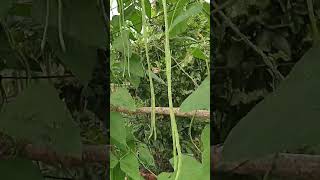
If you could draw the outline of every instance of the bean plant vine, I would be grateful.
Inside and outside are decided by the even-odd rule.
[[[174,166],[174,170],[178,172],[177,173],[175,179],[177,180],[179,176],[182,160],[182,155],[179,137],[175,116],[173,111],[172,92],[171,85],[172,87],[171,78],[171,56],[169,40],[169,28],[167,10],[167,5],[166,0],[162,0],[164,13],[165,27],[165,51],[166,71],[167,81],[168,93],[168,97],[170,112],[171,126],[172,130],[173,150]]]
[[[210,174],[209,159],[209,130],[208,117],[210,106],[208,65],[209,61],[209,17],[205,15],[204,11],[209,11],[210,4],[202,1],[167,0],[152,2],[148,0],[117,0],[116,10],[111,19],[111,90],[111,101],[110,132],[112,149],[110,153],[111,164],[110,179],[127,179],[140,180],[141,176],[147,179],[151,177],[161,180],[180,180],[188,178],[188,174],[193,173],[195,179],[208,179]],[[197,167],[191,172],[185,167]],[[124,76],[128,71],[130,65],[130,76]],[[199,115],[198,109],[205,114]]]
[[[151,132],[149,138],[150,139],[154,134],[154,140],[156,140],[157,136],[156,132],[156,128],[155,105],[155,98],[154,87],[152,78],[151,73],[151,66],[148,51],[149,53],[148,46],[148,27],[146,21],[146,15],[145,4],[144,0],[141,0],[142,10],[142,24],[143,38],[145,46],[146,55],[148,70],[148,75],[150,84],[151,102],[152,111],[151,114]]]

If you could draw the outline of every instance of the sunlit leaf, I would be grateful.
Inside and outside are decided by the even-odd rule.
[[[110,104],[116,107],[120,107],[125,108],[129,110],[135,110],[136,108],[136,106],[134,100],[127,89],[120,87],[122,88],[117,88],[116,91],[111,93],[110,102]]]
[[[183,112],[188,112],[196,110],[209,110],[210,108],[210,81],[209,77],[207,77],[196,90],[183,101],[180,107],[180,110]]]

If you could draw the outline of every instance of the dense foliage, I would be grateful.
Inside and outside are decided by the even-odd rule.
[[[291,1],[287,0],[283,1],[270,0],[258,1],[253,0],[239,1],[228,0],[230,1],[217,1],[213,18],[214,24],[214,39],[217,43],[216,61],[214,60],[213,84],[214,110],[213,139],[214,144],[224,144],[224,160],[252,160],[271,154],[282,152],[317,153],[318,149],[313,146],[319,144],[318,137],[317,120],[318,112],[312,108],[318,103],[311,99],[317,98],[319,70],[316,69],[319,53],[317,46],[318,39],[319,1],[303,1],[297,0]],[[250,179],[249,175],[242,177],[235,176],[230,172],[223,175],[220,179]],[[275,75],[278,70],[285,78],[280,78]],[[262,175],[252,179],[270,178]]]
[[[151,107],[151,91],[149,74],[153,83],[155,107],[169,107],[168,100],[168,72],[166,60],[167,56],[165,48],[166,40],[163,2],[159,0],[151,4],[149,1],[144,1],[146,11],[144,15],[141,1],[119,1],[117,8],[119,14],[112,17],[111,22],[111,105],[115,107],[122,107],[133,111],[141,107]],[[171,74],[172,87],[171,88],[173,107],[179,107],[186,112],[203,109],[209,110],[209,40],[209,4],[201,1],[169,0],[166,5],[170,24],[169,31],[170,48],[172,57]],[[140,179],[142,174],[146,179],[146,174],[158,175],[158,179],[170,179],[175,177],[163,172],[172,172],[174,164],[172,150],[173,143],[171,131],[170,117],[156,114],[155,119],[156,138],[149,138],[152,130],[152,115],[148,114],[131,115],[121,114],[115,111],[111,114],[111,143],[115,148],[111,155],[111,171],[114,179],[126,176],[132,179]],[[187,179],[191,178],[189,173],[194,173],[193,178],[209,179],[209,145],[209,128],[207,120],[179,117],[175,117],[183,156],[180,179]],[[148,52],[150,63],[149,68],[146,53]],[[147,23],[143,23],[143,16],[145,17]],[[145,45],[147,39],[147,52]]]
[[[60,156],[81,158],[84,144],[89,144],[93,145],[106,144],[106,121],[107,115],[106,111],[107,103],[106,98],[108,89],[106,55],[107,34],[101,4],[94,1],[83,0],[59,1],[50,0],[46,1],[41,0],[25,1],[3,0],[0,4],[0,43],[1,103],[0,122],[2,159],[6,157],[10,159],[0,161],[0,179],[28,179],[32,180],[49,179],[105,179],[106,168],[104,164],[83,164],[83,166],[68,168],[59,163],[53,164],[37,161],[32,161],[32,157],[26,159],[20,151],[25,144],[31,144],[36,147],[56,152]],[[14,144],[13,148],[7,144]]]

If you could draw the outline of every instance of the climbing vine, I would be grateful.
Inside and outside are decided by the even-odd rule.
[[[165,180],[169,179],[176,180],[189,179],[192,172],[192,178],[199,179],[209,179],[209,131],[209,116],[196,116],[198,110],[203,110],[209,114],[210,104],[209,83],[210,85],[209,70],[209,3],[202,1],[170,0],[157,1],[151,2],[147,0],[128,0],[126,1],[114,1],[111,7],[111,53],[111,107],[110,130],[112,150],[110,156],[110,179],[120,179],[127,178],[137,180],[143,178],[148,179],[155,178]],[[124,75],[125,68],[130,64],[130,75]],[[131,46],[126,48],[123,44]],[[128,58],[126,62],[121,59]],[[122,29],[126,28],[125,34]],[[150,110],[146,111],[150,105]],[[194,22],[203,22],[198,24]]]

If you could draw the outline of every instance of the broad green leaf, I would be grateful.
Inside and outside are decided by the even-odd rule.
[[[133,129],[132,127],[128,127],[127,125],[126,130],[126,135],[127,133],[126,139],[128,146],[131,150],[136,151],[136,140],[134,135],[133,134]]]
[[[158,175],[157,179],[160,180],[173,180],[174,178],[173,174],[174,175],[173,173],[163,172],[162,173]]]
[[[148,18],[151,18],[151,4],[149,0],[145,0],[144,5],[145,3],[145,8],[146,14]]]
[[[148,148],[145,144],[139,144],[138,149],[140,161],[141,160],[143,161],[145,165],[151,166],[155,166],[154,158],[153,157]]]
[[[120,160],[120,166],[122,171],[123,171],[130,177],[134,180],[140,180],[142,179],[140,175],[139,169],[139,165],[138,160],[133,153],[130,153],[128,154]]]
[[[134,74],[130,74],[132,75],[129,77],[129,80],[132,86],[137,89],[139,87],[140,83],[140,77]],[[132,72],[134,71],[129,70]]]
[[[112,169],[111,170],[110,176],[110,180],[119,180],[117,179],[121,180],[124,180],[125,178],[125,173],[121,170],[120,165],[119,163],[117,166]]]
[[[183,112],[188,112],[196,110],[210,110],[210,81],[209,77],[207,77],[196,90],[183,101],[180,107],[180,110]]]
[[[61,49],[58,37],[58,33],[53,30],[54,29],[49,29],[48,33],[49,37],[48,40],[51,46],[56,50],[56,54],[59,58],[71,71],[80,81],[84,86],[87,86],[88,82],[91,80],[93,71],[98,59],[97,53],[97,49],[93,47],[87,46],[79,41],[75,39],[68,36],[64,36],[65,43],[66,47],[66,52],[63,52]]]
[[[65,34],[79,41],[86,46],[101,47],[105,47],[107,43],[107,36],[105,26],[103,22],[103,19],[97,6],[96,1],[88,0],[70,0],[66,1],[62,1],[62,29]],[[45,24],[46,10],[46,1],[42,0],[34,0],[32,3],[33,6],[32,11],[32,16],[35,21],[43,25]],[[50,0],[50,7],[49,26],[57,30],[58,28],[58,1]]]
[[[110,23],[112,27],[113,32],[114,31],[118,31],[119,29],[119,20],[120,16],[118,15],[114,15],[112,18],[111,22]]]
[[[169,23],[173,22],[173,21],[177,16],[181,14],[181,12],[185,10],[185,8],[184,8],[187,4],[190,1],[186,0],[169,0],[166,2],[174,4],[174,8],[176,9],[173,10],[168,12],[168,17]]]
[[[209,175],[210,173],[210,159],[211,161],[210,154],[210,124],[208,125],[206,125],[202,132],[201,137],[202,145],[203,149],[202,154],[202,163],[203,171],[208,173]]]
[[[141,12],[137,9],[134,7],[137,5],[133,4],[129,6],[125,11],[125,17],[124,15],[125,20],[128,20],[132,22],[134,28],[137,32],[141,32],[142,27],[141,18]]]
[[[144,76],[144,72],[143,67],[140,60],[140,56],[134,53],[133,53],[130,59],[130,72],[135,75],[139,77],[143,77]]]
[[[110,169],[112,169],[119,163],[119,159],[111,152],[113,151],[110,151]]]
[[[13,3],[13,0],[1,0],[0,3],[0,20],[4,18],[6,16],[10,9]]]
[[[174,31],[175,29],[176,28],[180,28],[177,26],[180,26],[184,24],[186,25],[187,24],[186,22],[190,17],[195,15],[201,12],[202,10],[202,4],[197,3],[193,5],[185,11],[181,12],[173,21],[169,29],[169,31]]]
[[[1,131],[9,135],[18,139],[25,139],[32,142],[34,145],[43,147],[47,146],[61,154],[69,154],[78,157],[82,154],[81,149],[81,143],[80,130],[73,121],[70,113],[64,103],[59,98],[58,93],[54,87],[43,80],[42,82],[33,84],[27,88],[17,96],[15,100],[5,105],[0,114],[0,127]]]
[[[198,48],[194,48],[193,52],[192,50],[192,55],[197,58],[203,60],[208,60],[209,58]]]
[[[180,170],[181,172],[179,178],[179,180],[189,180],[198,179],[209,180],[210,178],[210,171],[208,171],[208,168],[203,165],[193,157],[186,155],[183,154],[182,157],[182,165]],[[175,175],[176,172],[172,173],[163,173],[158,176],[162,175],[161,176],[161,180],[171,180],[171,178],[174,179]],[[174,158],[170,159],[170,164],[173,165],[173,159]]]
[[[182,155],[182,163],[181,170],[180,168],[181,173],[179,177],[179,179],[184,180],[192,180],[197,179],[206,180],[203,178],[203,174],[202,172],[203,170],[200,162],[199,162],[193,157],[186,155]]]
[[[121,88],[117,88],[115,92],[111,93],[110,102],[111,105],[118,107],[126,108],[126,109],[134,111],[136,108],[135,102],[134,100],[127,89],[125,88],[119,87]]]
[[[110,136],[112,141],[117,141],[115,142],[120,144],[118,145],[125,146],[126,146],[126,132],[125,121],[120,113],[116,112],[110,112]],[[113,142],[112,144],[114,144]]]
[[[180,178],[178,179],[185,180],[190,180],[199,179],[204,180],[208,180],[210,179],[205,179],[203,175],[201,166],[200,162],[199,162],[193,157],[185,155],[183,155],[182,162],[182,166],[180,170],[181,170]]]
[[[237,125],[231,132],[224,143],[223,156],[226,161],[253,159],[280,152],[296,150],[304,145],[312,146],[320,143],[319,137],[320,133],[319,129],[320,123],[318,119],[320,112],[320,102],[316,100],[319,96],[320,86],[319,80],[320,72],[320,63],[319,59],[320,55],[320,47],[314,47],[310,49],[294,67],[288,76],[273,93],[269,95],[249,112]]]
[[[4,180],[44,180],[39,168],[30,160],[18,159],[11,159],[9,160],[0,160],[0,169],[1,179]]]
[[[131,46],[129,39],[129,34],[130,32],[126,30],[124,30],[122,34],[122,36],[119,36],[115,38],[112,44],[113,48],[120,52],[126,57],[131,57],[132,52],[130,48],[128,48],[130,49],[126,48]],[[129,55],[127,54],[128,52],[129,50]],[[124,53],[125,52],[127,53]]]

